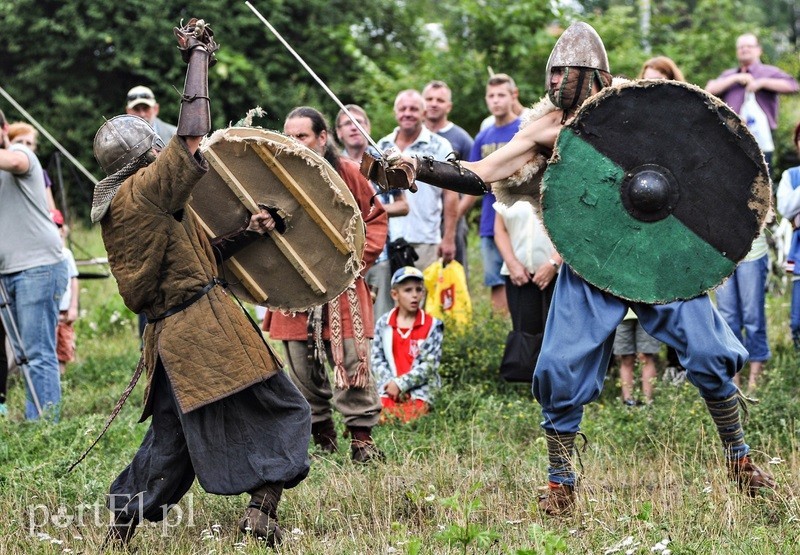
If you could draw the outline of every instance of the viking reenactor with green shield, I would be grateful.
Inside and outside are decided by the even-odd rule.
[[[453,163],[386,157],[382,162],[362,165],[365,173],[396,185],[412,177],[467,194],[483,194],[492,182],[499,202],[511,202],[520,194],[540,196],[544,225],[565,262],[560,271],[533,380],[532,392],[541,405],[549,459],[549,493],[540,500],[540,509],[553,516],[572,512],[575,504],[576,474],[573,463],[574,445],[586,404],[599,397],[612,352],[613,332],[630,307],[647,333],[676,349],[689,381],[699,389],[717,427],[725,451],[729,475],[748,495],[775,486],[772,477],[751,462],[739,415],[740,393],[732,380],[747,359],[747,353],[711,303],[706,292],[732,273],[763,225],[770,201],[770,184],[762,153],[734,111],[696,87],[668,81],[639,81],[612,86],[607,56],[602,41],[590,25],[576,22],[565,31],[552,50],[547,68],[548,97],[534,107],[533,114],[509,143],[477,163]]]
[[[107,540],[121,545],[129,542],[140,520],[161,521],[197,479],[207,492],[222,495],[252,494],[240,527],[272,545],[280,540],[276,509],[283,489],[297,485],[309,472],[307,448],[310,437],[310,411],[307,402],[281,369],[281,364],[246,315],[230,298],[218,276],[221,262],[276,227],[268,210],[257,212],[247,221],[230,221],[230,229],[241,229],[210,242],[188,203],[195,185],[208,172],[208,165],[198,146],[211,127],[207,82],[208,66],[217,47],[211,29],[201,20],[192,19],[185,27],[174,29],[188,68],[176,136],[165,146],[145,120],[129,114],[112,118],[99,129],[94,141],[94,154],[108,176],[96,186],[91,213],[93,221],[100,222],[110,265],[125,303],[133,312],[147,314],[142,361],[148,380],[142,420],[151,417],[151,424],[135,457],[111,485],[108,506],[115,516]]]

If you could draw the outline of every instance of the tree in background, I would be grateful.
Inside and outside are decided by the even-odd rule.
[[[375,0],[368,5],[352,0],[286,0],[275,2],[253,2],[345,103],[354,102],[366,107],[378,137],[393,128],[392,102],[397,90],[422,87],[429,79],[444,79],[455,92],[452,119],[474,134],[486,114],[483,97],[488,68],[515,76],[524,104],[533,104],[545,91],[545,63],[558,35],[572,20],[585,19],[602,35],[615,74],[633,77],[650,54],[664,54],[676,60],[690,81],[701,85],[735,62],[733,44],[740,33],[754,30],[762,39],[765,60],[799,77],[800,65],[797,54],[798,18],[793,0],[766,0],[756,3],[739,0],[584,0],[556,3],[546,0],[405,0]],[[255,123],[271,129],[280,128],[286,113],[294,106],[308,103],[332,118],[338,108],[240,0],[197,0],[189,13],[184,0],[128,0],[122,3],[99,0],[5,0],[0,3],[0,52],[0,84],[92,171],[99,172],[91,153],[91,141],[102,120],[122,112],[126,90],[139,83],[154,89],[165,121],[177,121],[178,95],[183,79],[169,28],[193,16],[203,16],[212,26],[221,45],[210,80],[215,129],[240,120],[251,107],[262,106],[268,115]],[[790,96],[783,100],[775,153],[778,170],[791,164],[791,130],[800,117],[800,99]],[[90,192],[88,184],[67,183],[73,210],[85,212]],[[11,120],[22,117],[1,100],[0,106]],[[54,149],[43,141],[39,148],[45,162]],[[641,25],[644,9],[650,14],[646,37]]]

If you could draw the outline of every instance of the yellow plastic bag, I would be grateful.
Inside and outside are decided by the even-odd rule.
[[[441,258],[426,268],[423,273],[425,286],[427,291],[427,298],[425,304],[425,311],[437,318],[454,322],[458,324],[467,324],[471,319],[472,307],[464,268],[460,263],[454,260],[444,266]]]

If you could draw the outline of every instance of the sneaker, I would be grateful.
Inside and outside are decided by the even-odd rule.
[[[254,507],[248,507],[243,517],[239,522],[239,528],[242,533],[251,535],[266,542],[267,547],[273,548],[282,541],[282,532],[278,524],[277,519],[271,517],[266,513]]]
[[[749,456],[745,456],[740,459],[734,460],[728,462],[728,474],[730,479],[736,483],[741,491],[748,494],[750,497],[754,497],[763,489],[767,489],[771,490],[776,488],[776,484],[772,476],[765,471],[761,469],[750,460]]]
[[[0,417],[7,417],[8,411],[8,409],[6,403],[0,403]]]
[[[632,399],[626,399],[624,400],[623,401],[623,405],[627,407],[635,407],[639,405],[639,404],[636,400]]]
[[[538,506],[541,511],[550,516],[567,516],[573,513],[576,502],[576,497],[574,487],[566,484],[558,484],[553,482],[549,482],[547,488],[547,492],[539,497]]]

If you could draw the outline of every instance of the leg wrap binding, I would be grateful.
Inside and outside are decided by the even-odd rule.
[[[717,401],[705,400],[707,406],[710,414],[718,430],[719,435],[724,447],[726,456],[730,460],[735,460],[747,455],[747,447],[744,441],[744,434],[739,412],[740,398],[740,394],[737,393],[729,398]]]
[[[554,483],[565,484],[574,486],[576,477],[572,462],[573,458],[575,441],[577,433],[558,433],[549,431],[545,431],[545,436],[547,444],[549,465],[548,470],[549,480]]]

